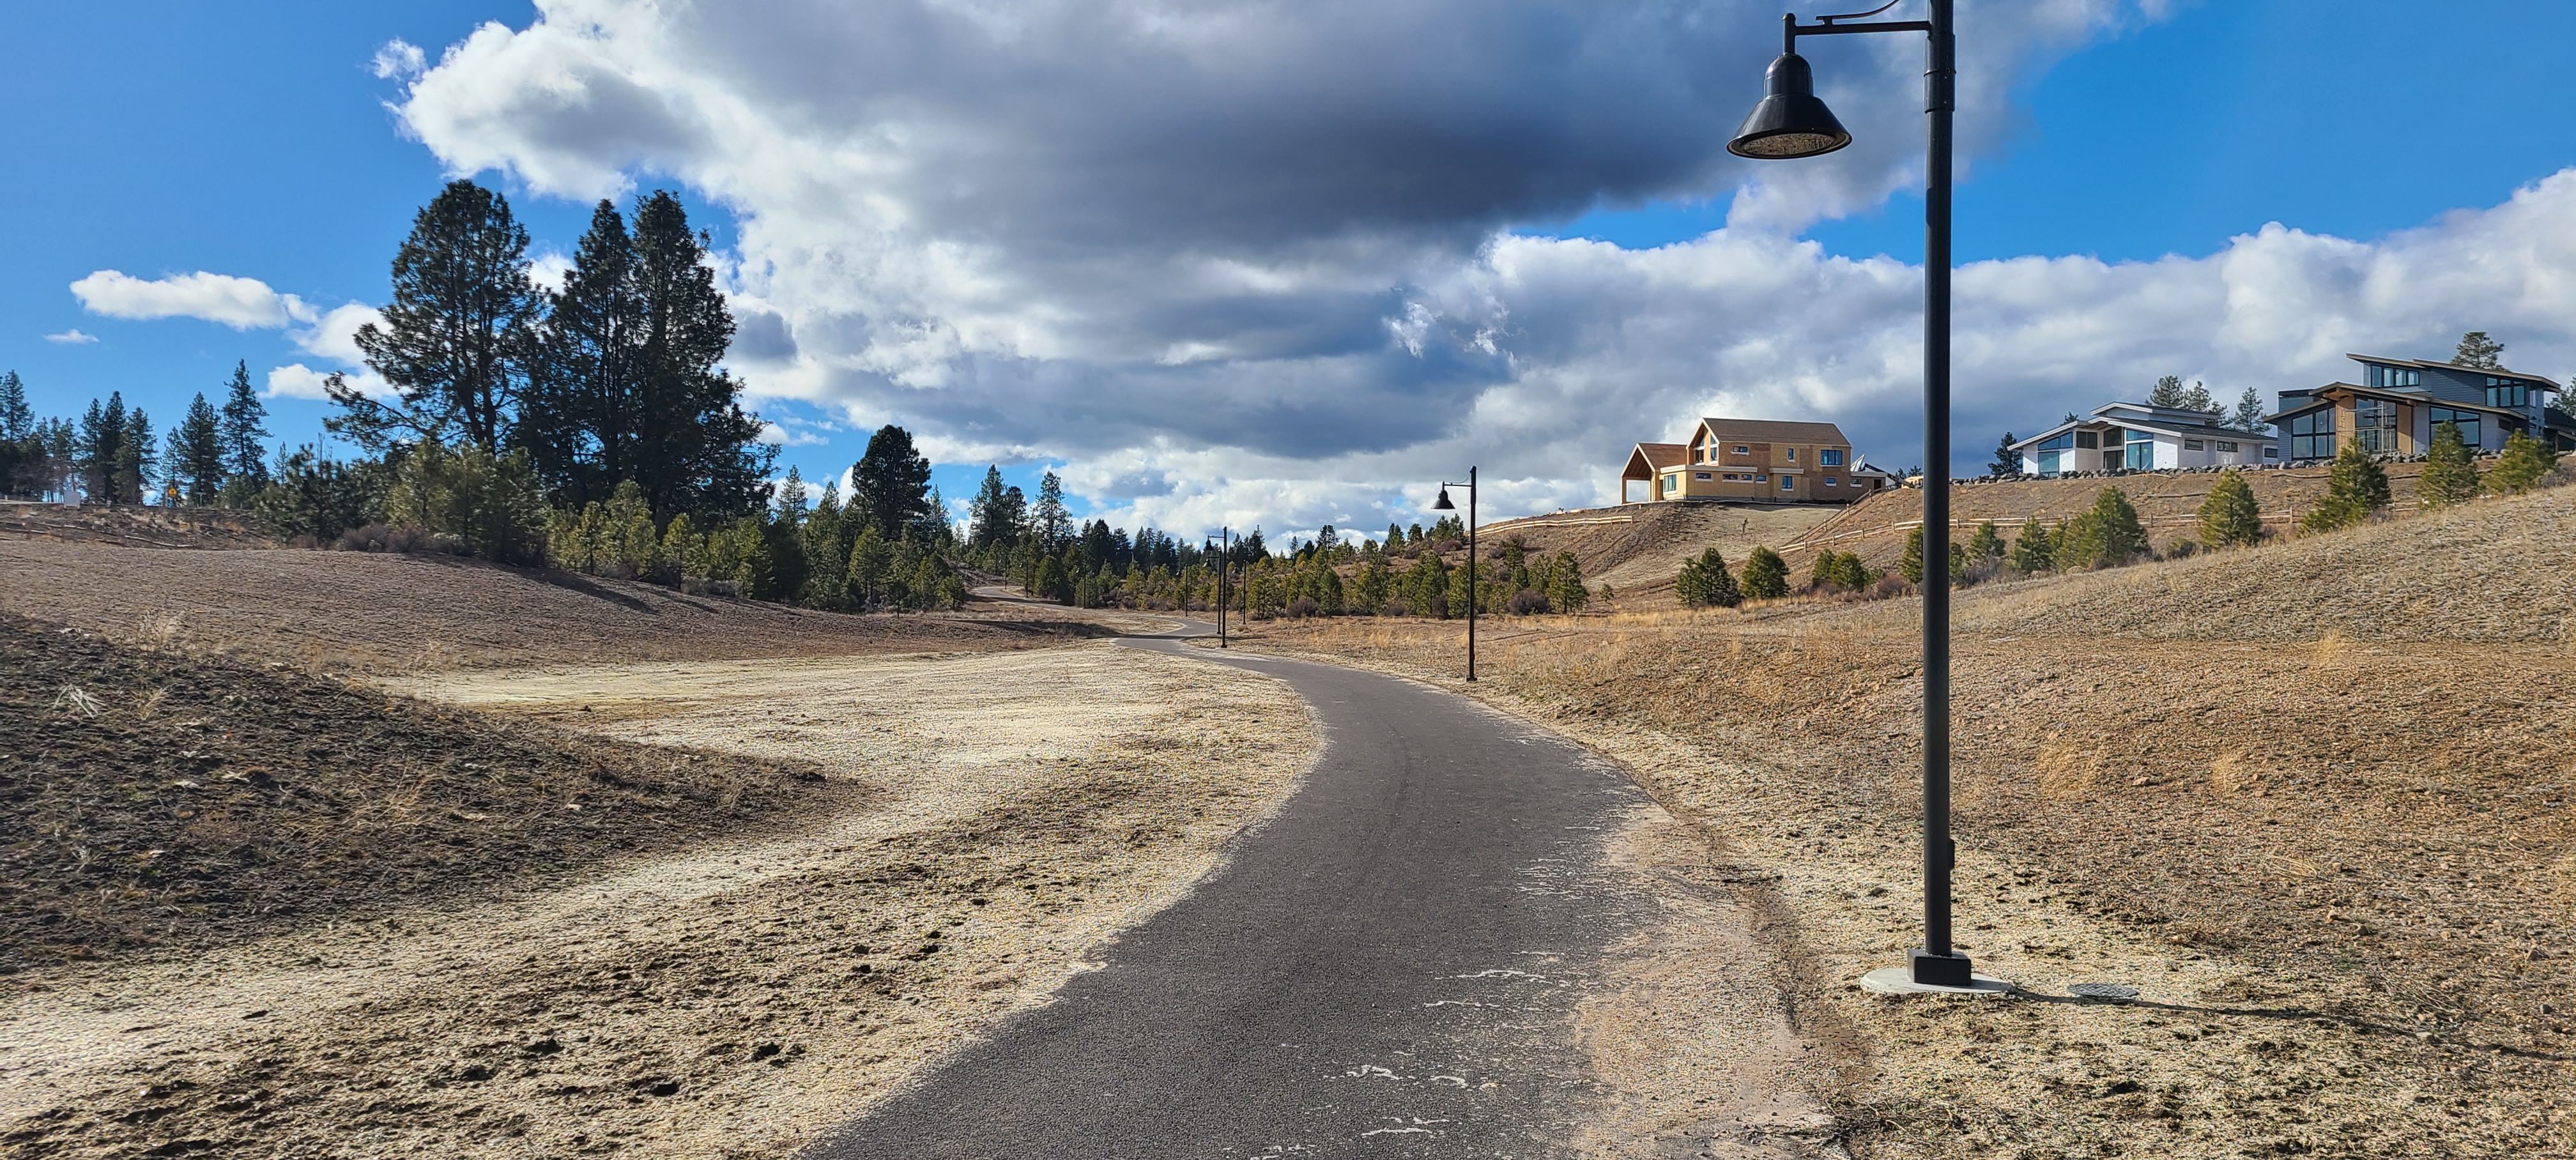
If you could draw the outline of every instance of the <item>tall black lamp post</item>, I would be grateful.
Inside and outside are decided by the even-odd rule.
[[[1217,554],[1218,566],[1216,593],[1219,616],[1218,628],[1221,649],[1229,647],[1227,635],[1227,617],[1230,594],[1228,584],[1231,567],[1232,539],[1229,528],[1221,528],[1220,536],[1215,538],[1220,546]]]
[[[1466,525],[1468,536],[1468,589],[1466,682],[1476,682],[1475,649],[1475,630],[1478,599],[1478,585],[1476,535],[1477,468],[1471,465],[1468,481],[1462,484],[1443,482],[1437,498],[1432,506],[1434,510],[1456,511],[1447,491],[1448,486],[1464,486],[1469,494]]]
[[[1970,960],[1952,945],[1950,885],[1956,850],[1949,833],[1949,758],[1950,318],[1953,127],[1956,67],[1952,0],[1928,0],[1929,20],[1837,23],[1874,16],[1901,1],[1893,0],[1872,11],[1823,17],[1817,24],[1801,26],[1793,14],[1783,15],[1784,51],[1767,69],[1764,96],[1729,143],[1729,152],[1752,159],[1788,159],[1818,156],[1844,148],[1852,138],[1813,90],[1811,67],[1794,51],[1799,36],[1921,31],[1929,36],[1925,102],[1928,116],[1925,279],[1925,384],[1923,522],[1923,674],[1924,946],[1911,952],[1908,975],[1916,985],[1959,988],[1975,986]]]

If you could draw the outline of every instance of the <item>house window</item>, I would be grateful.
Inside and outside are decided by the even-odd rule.
[[[1750,449],[1748,445],[1738,445],[1733,448],[1733,454],[1740,456],[1745,456],[1750,454]]]
[[[2239,449],[2239,443],[2228,441],[2216,441],[2216,450],[2221,453],[2237,453]]]
[[[2140,437],[2143,433],[2131,431],[2133,438],[2124,445],[2123,466],[2130,470],[2148,470],[2155,468],[2155,447],[2151,436]]]
[[[2396,429],[2396,404],[2390,401],[2374,399],[2358,399],[2355,403],[2355,433],[2358,444],[2365,453],[2392,453],[2398,450],[2398,437]]]
[[[2263,457],[2267,459],[2275,459],[2279,458],[2279,448],[2276,446],[2267,446],[2263,448]]]
[[[1798,449],[1794,447],[1785,448],[1786,452],[1786,461],[1793,463],[1798,462]]]
[[[2037,457],[2038,473],[2044,476],[2055,476],[2061,473],[2061,451],[2042,451]]]
[[[2485,380],[2487,404],[2492,407],[2515,409],[2528,407],[2530,384],[2519,380],[2487,376]]]
[[[2073,433],[2074,447],[2082,449],[2098,449],[2101,445],[2101,435],[2097,433],[2088,431],[2078,431]]]
[[[1706,481],[1712,479],[1712,474],[1705,472],[1694,473],[1696,478],[1702,481]]]
[[[2296,460],[2330,458],[2335,454],[2334,425],[2334,410],[2329,407],[2291,418],[2289,422],[2290,446],[2290,458]]]
[[[2436,407],[2428,408],[2428,431],[2446,421],[2457,424],[2463,444],[2471,449],[2478,449],[2482,443],[2482,415],[2478,412]]]
[[[1844,450],[1839,448],[1826,448],[1819,450],[1817,461],[1820,466],[1842,466],[1844,461]]]
[[[1759,483],[1767,482],[1767,474],[1755,474],[1750,477],[1752,482]]]
[[[2374,387],[2404,387],[2421,385],[2421,370],[2373,364],[2367,364],[2364,385]]]
[[[2193,439],[2186,439],[2184,442],[2184,449],[2190,451],[2201,451],[2205,449],[2205,444],[2203,440]]]
[[[1837,477],[1829,476],[1825,476],[1822,481],[1823,486],[1831,488],[1839,486],[1839,482]]]
[[[1788,492],[1794,490],[1795,477],[1790,475],[1782,475],[1779,480],[1780,491]]]

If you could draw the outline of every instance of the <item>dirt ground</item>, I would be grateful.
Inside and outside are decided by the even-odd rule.
[[[695,751],[822,774],[826,780],[785,817],[671,850],[604,859],[569,877],[339,920],[316,914],[292,931],[208,950],[49,966],[19,974],[0,1006],[0,1146],[23,1156],[778,1155],[842,1120],[930,1056],[1021,1004],[1041,1001],[1103,939],[1174,898],[1221,859],[1225,842],[1287,794],[1317,743],[1302,702],[1271,679],[1098,642],[1035,652],[611,665],[529,671],[414,674],[400,691],[534,732],[578,729],[663,754]]]
[[[1836,506],[1714,503],[1658,503],[1565,512],[1494,524],[1481,530],[1482,543],[1497,544],[1517,537],[1531,550],[1551,556],[1562,549],[1576,552],[1589,584],[1611,588],[1611,604],[1621,607],[1670,607],[1670,593],[1681,562],[1715,546],[1729,562],[1739,564],[1755,545],[1784,545],[1847,510]]]
[[[959,614],[851,616],[727,598],[692,596],[657,586],[545,570],[509,568],[467,558],[302,550],[179,550],[103,543],[0,539],[0,611],[133,643],[280,661],[312,673],[366,673],[563,663],[970,651],[1039,647],[1101,634],[1082,620],[1027,606],[977,602]]]
[[[2041,581],[1977,597],[1961,635],[1955,669],[1959,935],[1981,968],[2025,989],[2010,1000],[1890,1002],[1857,991],[1859,975],[1897,962],[1919,936],[1919,675],[1907,603],[1788,603],[1742,612],[1488,621],[1477,686],[1457,683],[1461,627],[1402,620],[1258,624],[1237,646],[1328,657],[1432,680],[1567,733],[1618,759],[1717,843],[1789,984],[1796,1033],[1812,1041],[1839,1133],[1864,1156],[2576,1156],[2576,669],[2576,648],[2557,621],[2541,632],[2475,614],[2484,592],[2551,593],[2568,573],[2564,490],[2236,555]],[[2412,553],[2448,579],[2392,577],[2397,588],[2436,584],[2419,614],[2460,633],[2437,644],[2371,603],[2320,599],[2276,639],[2228,640],[2241,620],[2212,568],[2260,567],[2295,583],[2320,556],[2407,556],[2406,547],[2516,534],[2529,533],[2529,552]],[[2202,625],[2156,638],[2091,627],[2082,616],[2012,616],[2014,608],[2112,608],[2128,589],[2160,592],[2166,617]],[[2141,1001],[2114,1005],[2071,998],[2076,981],[2136,986]],[[2447,619],[2440,583],[2473,612]]]

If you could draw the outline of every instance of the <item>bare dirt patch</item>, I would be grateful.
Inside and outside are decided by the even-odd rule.
[[[1285,795],[1316,744],[1303,703],[1271,679],[1101,643],[1043,652],[812,663],[601,666],[514,676],[461,674],[409,688],[518,716],[576,723],[630,741],[685,745],[813,768],[867,792],[863,806],[804,820],[796,833],[718,839],[672,855],[621,860],[560,888],[502,894],[276,938],[176,962],[71,971],[0,1005],[0,1140],[22,1155],[96,1156],[253,1150],[278,1155],[777,1155],[844,1119],[941,1049],[1021,1004],[1042,1001],[1095,943],[1166,903],[1220,860],[1226,841]]]
[[[2568,1155],[2576,1147],[2576,781],[2576,650],[2430,598],[2421,614],[2466,636],[2439,644],[2372,637],[2370,618],[2321,608],[2307,616],[2308,641],[2230,640],[2239,614],[2202,572],[2264,565],[2253,553],[2030,583],[1971,596],[1964,623],[2040,626],[2017,609],[2089,609],[2115,585],[2154,591],[2178,640],[2141,638],[2060,614],[2046,633],[1963,633],[1955,667],[1960,937],[1984,968],[2034,993],[2000,1003],[1884,1002],[1854,989],[1861,973],[1897,962],[1919,934],[1919,678],[1906,603],[1780,605],[1740,612],[1487,621],[1478,686],[1456,684],[1462,626],[1400,621],[1259,625],[1237,643],[1413,674],[1484,698],[1623,760],[1670,806],[1697,819],[1726,863],[1755,869],[1737,888],[1788,978],[1796,1031],[1828,1044],[1846,1026],[1858,1048],[1826,1094],[1854,1148],[1878,1156],[2339,1155]],[[2556,493],[2267,548],[2281,558],[2372,552],[2400,559],[2405,538],[2547,522],[2567,499]],[[2540,550],[2441,557],[2464,604],[2559,583],[2564,560]],[[2079,1003],[2064,988],[2081,980],[2139,987],[2138,1004]]]
[[[468,558],[296,550],[188,551],[91,543],[0,540],[0,610],[112,637],[283,661],[310,672],[387,672],[560,663],[981,651],[1046,646],[1103,634],[1097,626],[1012,605],[978,604],[962,615],[847,615],[718,597],[692,596],[657,586],[537,569],[510,568]]]

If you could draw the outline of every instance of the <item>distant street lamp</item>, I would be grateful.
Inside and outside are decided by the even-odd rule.
[[[1230,647],[1227,638],[1228,584],[1232,544],[1230,528],[1221,528],[1220,536],[1214,538],[1220,546],[1217,557],[1218,561],[1216,595],[1219,617],[1219,636],[1221,649]],[[1203,538],[1203,549],[1208,541]]]
[[[1465,486],[1469,493],[1466,524],[1468,536],[1468,558],[1467,663],[1465,680],[1471,683],[1476,681],[1475,650],[1478,575],[1477,570],[1476,539],[1477,467],[1471,466],[1468,480],[1463,484],[1443,482],[1432,510],[1456,511],[1446,489],[1452,486]]]
[[[1956,73],[1952,0],[1928,0],[1929,20],[1843,24],[1837,22],[1874,16],[1901,1],[1893,0],[1871,11],[1822,17],[1817,25],[1800,26],[1793,14],[1783,14],[1784,50],[1766,72],[1765,94],[1727,146],[1731,153],[1753,159],[1789,159],[1819,156],[1848,146],[1851,136],[1814,92],[1810,66],[1795,50],[1798,36],[1920,31],[1928,34],[1927,90],[1928,140],[1926,189],[1924,455],[1927,469],[1923,491],[1923,674],[1924,946],[1911,952],[1908,976],[1917,985],[1967,989],[1976,985],[1969,958],[1952,946],[1951,883],[1956,848],[1950,837],[1950,686],[1949,613],[1950,321],[1953,125]]]

